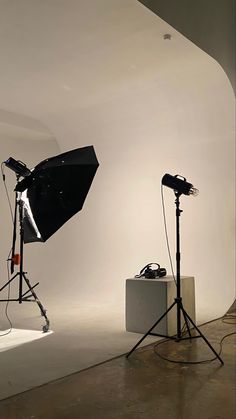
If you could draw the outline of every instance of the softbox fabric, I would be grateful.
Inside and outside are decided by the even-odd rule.
[[[35,241],[45,241],[50,237],[65,223],[82,208],[99,164],[97,160],[93,146],[86,146],[88,147],[79,148],[47,159],[41,162],[35,167],[30,176],[22,180],[16,189],[21,190],[27,186],[27,195],[34,220],[42,238],[38,238],[29,227],[29,222],[25,217],[24,222],[25,226],[24,237],[24,242],[27,243]]]

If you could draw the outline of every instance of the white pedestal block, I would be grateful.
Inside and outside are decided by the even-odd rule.
[[[126,330],[130,332],[142,333],[143,334],[147,332],[151,327],[164,313],[174,301],[176,297],[176,286],[172,276],[165,276],[167,277],[153,279],[139,278],[126,279]],[[183,276],[181,279],[181,293],[183,305],[185,310],[195,323],[195,294],[194,277]],[[167,335],[172,335],[176,334],[177,328],[177,315],[176,304],[170,311],[167,316],[165,316],[152,332]],[[181,324],[184,324],[183,316],[181,316]]]

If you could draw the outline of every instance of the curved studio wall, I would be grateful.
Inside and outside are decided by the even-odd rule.
[[[64,262],[59,271],[58,284],[62,292],[72,294],[76,301],[86,298],[91,302],[109,301],[124,304],[125,279],[134,275],[148,262],[157,261],[170,272],[164,233],[160,194],[160,181],[164,173],[182,174],[200,190],[198,198],[182,197],[180,206],[184,211],[181,217],[181,232],[182,274],[195,276],[197,318],[199,322],[213,319],[224,314],[233,302],[235,293],[234,264],[234,97],[231,85],[221,67],[210,57],[184,38],[172,30],[173,38],[166,48],[160,60],[155,51],[155,40],[151,33],[141,34],[131,41],[129,47],[139,43],[141,51],[148,48],[145,66],[135,50],[132,56],[138,63],[138,77],[129,84],[111,87],[110,97],[101,103],[92,103],[84,109],[73,108],[61,115],[60,121],[47,121],[57,138],[62,149],[72,148],[79,145],[94,144],[100,164],[97,174],[83,212],[60,232],[57,237],[62,241],[65,233],[69,246],[68,252],[63,252]],[[175,259],[174,198],[172,191],[165,190],[166,208],[173,259]],[[178,42],[182,42],[182,51],[176,52]],[[124,60],[121,48],[119,60]]]
[[[36,118],[53,133],[62,151],[93,144],[100,164],[83,210],[55,234],[47,243],[28,246],[26,255],[30,254],[29,269],[36,281],[40,280],[40,294],[46,304],[46,299],[63,304],[101,304],[105,302],[120,305],[123,316],[125,279],[134,275],[148,262],[157,261],[170,272],[164,233],[160,192],[160,181],[164,173],[182,174],[200,190],[198,198],[182,197],[181,235],[182,275],[195,275],[197,317],[199,322],[219,317],[229,308],[235,298],[234,249],[234,94],[225,73],[213,59],[136,1],[104,2],[104,9],[93,3],[94,13],[90,17],[89,2],[85,6],[90,25],[83,24],[80,1],[73,5],[80,11],[68,9],[65,14],[62,1],[56,10],[48,3],[43,6],[27,3],[27,16],[37,16],[37,21],[27,19],[22,7],[7,10],[11,19],[23,22],[23,28],[17,24],[9,37],[11,44],[11,69],[19,68],[19,72],[7,69],[8,60],[3,60],[3,76],[9,83],[2,86],[1,107]],[[167,220],[173,259],[175,258],[175,226],[174,197],[171,190],[165,190]],[[42,157],[57,153],[58,147],[34,142],[24,144],[24,151],[33,150],[28,159],[39,161]],[[43,35],[48,41],[41,45],[42,28],[40,23],[46,14],[48,18],[44,20]],[[164,33],[172,33],[171,41],[162,39]],[[14,47],[18,49],[21,41],[20,54],[14,54]],[[37,50],[37,61],[31,59]],[[17,31],[28,34],[21,38]],[[6,150],[10,154],[10,141]],[[77,33],[82,28],[86,33]],[[4,87],[13,85],[14,89]]]

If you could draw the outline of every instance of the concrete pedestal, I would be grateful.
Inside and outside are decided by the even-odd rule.
[[[174,301],[176,297],[176,286],[172,276],[165,276],[167,277],[153,279],[137,278],[126,279],[126,330],[130,332],[142,333],[143,334],[147,332],[150,328],[164,313]],[[183,307],[195,323],[195,294],[194,277],[183,276],[181,279],[181,292]],[[152,332],[167,335],[174,335],[176,332],[176,322],[177,324],[176,306],[174,306],[170,312],[162,320]],[[182,317],[182,325],[184,324],[183,315]]]

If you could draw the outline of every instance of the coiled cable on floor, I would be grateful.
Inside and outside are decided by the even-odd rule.
[[[162,359],[169,362],[173,363],[182,364],[203,364],[212,362],[217,359],[217,356],[205,360],[195,361],[184,361],[171,359],[164,356],[158,352],[157,347],[167,342],[170,342],[170,338],[162,340],[161,341],[154,345],[154,353]],[[222,352],[224,340],[229,337],[236,334],[236,332],[232,332],[223,336],[219,343],[218,344],[220,345],[220,349],[218,353],[218,356],[220,356]],[[226,315],[221,318],[222,322],[224,318],[228,318],[228,317],[236,319],[236,316],[232,314],[233,315]],[[236,324],[236,323],[231,323],[225,322],[228,324]],[[173,339],[176,336],[172,336]],[[191,340],[191,339],[192,338],[188,339]]]

